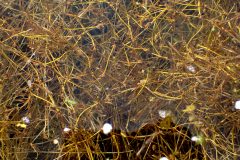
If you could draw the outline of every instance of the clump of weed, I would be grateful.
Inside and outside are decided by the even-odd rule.
[[[240,130],[239,109],[236,105],[240,97],[239,84],[240,74],[239,54],[240,44],[240,23],[239,18],[240,2],[223,0],[156,0],[134,1],[124,0],[119,1],[81,0],[2,0],[0,4],[0,133],[0,159],[152,159],[159,159],[163,157],[170,159],[238,159],[240,155],[239,128]],[[105,123],[112,125],[113,131],[105,135],[102,128]]]

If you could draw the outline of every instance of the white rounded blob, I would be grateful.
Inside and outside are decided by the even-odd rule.
[[[22,121],[27,124],[31,123],[30,122],[30,119],[27,117],[22,117]]]
[[[54,144],[58,144],[60,142],[56,139],[54,139],[53,142]]]
[[[194,136],[190,139],[195,142],[200,141],[200,137],[196,136]]]
[[[235,109],[239,110],[240,108],[240,100],[239,100],[235,102]]]
[[[172,115],[172,112],[169,110],[159,110],[158,113],[159,111],[159,115],[161,118],[165,118]]]
[[[66,132],[68,132],[72,129],[65,127],[63,131]]]
[[[190,65],[188,67],[187,65],[187,70],[193,73],[197,72],[196,71],[194,66]]]
[[[170,160],[166,157],[162,157],[158,160]]]
[[[29,80],[28,79],[27,84],[30,89],[32,87],[32,83],[31,80]]]
[[[138,2],[134,3],[137,5],[140,5],[140,3]]]
[[[167,116],[167,111],[165,110],[159,110],[159,116],[162,118],[166,118]]]
[[[107,123],[104,124],[102,129],[104,134],[106,135],[110,133],[112,130],[113,129],[111,124]]]

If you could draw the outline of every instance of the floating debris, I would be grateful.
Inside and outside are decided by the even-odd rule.
[[[192,138],[191,136],[191,141],[196,142],[198,144],[202,144],[204,139],[203,138],[202,136],[193,136]]]
[[[167,110],[159,110],[159,116],[162,118],[166,118],[166,117],[171,115],[171,111]]]
[[[32,82],[33,81],[29,80],[27,82],[28,87],[31,88],[32,86]]]
[[[26,124],[22,123],[17,123],[16,126],[22,128],[26,128],[28,126]]]
[[[65,132],[69,132],[71,129],[66,127],[62,130]]]
[[[197,136],[194,136],[190,139],[195,142],[200,140],[201,139]]]
[[[166,157],[162,157],[158,160],[170,160]]]
[[[235,109],[239,110],[240,108],[240,100],[239,100],[235,102]]]
[[[190,65],[186,67],[188,71],[189,71],[193,73],[197,72],[196,71],[195,67],[191,65]]]
[[[192,112],[196,109],[196,106],[192,104],[187,106],[186,107],[183,111],[184,112],[189,112],[187,113]]]
[[[27,117],[22,117],[22,121],[26,124],[29,124],[30,123],[30,119]]]
[[[53,142],[54,144],[58,144],[60,142],[56,139],[54,139]]]
[[[112,125],[108,123],[106,123],[104,124],[102,129],[104,134],[106,135],[110,133],[112,130]]]
[[[66,103],[70,106],[76,105],[77,103],[78,102],[73,99],[69,99],[68,96],[65,100],[65,104]]]

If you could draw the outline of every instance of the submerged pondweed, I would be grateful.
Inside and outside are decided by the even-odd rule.
[[[240,0],[96,0],[0,0],[0,159],[12,160],[19,159],[30,160],[34,159],[93,160],[115,159],[132,160],[138,159],[149,160],[183,160],[222,159],[237,160],[240,156],[239,148],[240,144],[239,136],[240,124],[239,117],[240,101],[240,60],[239,56],[240,44],[239,23]]]

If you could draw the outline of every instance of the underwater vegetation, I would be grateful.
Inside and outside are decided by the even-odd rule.
[[[78,160],[135,159],[156,160],[240,160],[240,1],[234,0],[0,0],[0,159],[7,160]]]

